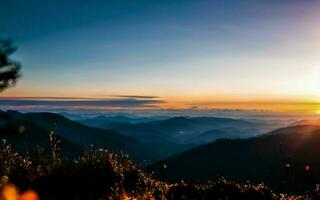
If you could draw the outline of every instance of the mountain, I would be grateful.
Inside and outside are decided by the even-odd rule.
[[[155,120],[139,123],[127,122],[133,119],[122,116],[107,117],[100,117],[79,122],[92,126],[104,126],[121,134],[135,138],[141,142],[153,147],[154,151],[159,155],[159,158],[164,158],[184,151],[195,147],[202,144],[208,143],[220,138],[243,138],[261,134],[260,130],[261,124],[249,122],[242,120],[226,118],[204,117],[177,117],[161,120]],[[147,120],[143,118],[138,120]]]
[[[160,116],[140,117],[130,117],[122,115],[108,116],[102,115],[97,117],[82,119],[78,119],[77,121],[85,125],[98,128],[109,129],[115,126],[118,126],[122,124],[132,124],[149,122],[159,120],[163,120],[169,118],[165,116]]]
[[[28,137],[33,138],[34,142],[41,144],[47,136],[50,131],[53,131],[61,138],[83,148],[91,144],[96,148],[101,148],[110,149],[116,152],[123,151],[130,154],[134,159],[153,159],[157,157],[156,155],[149,154],[150,148],[131,137],[122,135],[112,130],[105,130],[89,127],[68,119],[60,115],[51,113],[25,113],[25,114],[14,111],[8,111],[2,113],[10,122],[14,121],[11,127],[24,126],[27,132]],[[5,118],[2,119],[2,124],[4,124]],[[38,141],[38,138],[44,138]]]
[[[307,125],[320,126],[320,119],[310,119],[306,120],[302,120],[292,123],[292,126],[303,125]]]
[[[64,117],[73,121],[77,121],[80,120],[78,121],[83,120],[88,118],[84,115],[84,116],[79,114],[75,114],[67,112],[58,112],[60,113],[56,113]]]
[[[27,154],[30,153],[36,149],[38,145],[45,147],[49,147],[49,137],[48,135],[49,131],[34,123],[30,121],[18,118],[15,118],[7,114],[9,113],[0,112],[0,139],[4,140],[13,146],[13,149],[23,154]],[[57,139],[61,141],[61,152],[63,157],[74,157],[79,155],[83,151],[83,147],[77,144],[63,138],[57,135]]]
[[[7,111],[6,114],[17,121],[24,122],[23,127],[33,127],[37,126],[37,130],[38,135],[32,138],[44,138],[40,141],[36,141],[38,145],[46,141],[48,132],[53,131],[62,139],[77,145],[82,148],[91,144],[96,148],[104,148],[119,152],[123,150],[136,158],[153,161],[166,158],[173,155],[195,147],[198,145],[210,142],[220,138],[230,138],[247,137],[257,134],[259,125],[245,121],[225,118],[199,117],[176,117],[163,120],[151,121],[157,118],[131,118],[124,116],[101,116],[94,118],[92,122],[100,121],[106,123],[113,124],[113,130],[90,127],[75,121],[70,120],[58,114],[50,113],[21,113],[14,111]],[[140,121],[148,121],[141,123],[136,123]],[[33,128],[27,128],[31,132]],[[28,133],[29,136],[34,133]]]
[[[280,128],[270,132],[263,135],[262,135],[263,137],[271,135],[275,135],[282,134],[290,133],[303,134],[312,132],[317,130],[320,129],[320,126],[308,125],[293,125],[288,127]]]
[[[253,136],[260,134],[259,124],[257,124],[241,120],[226,118],[204,117],[175,117],[169,119],[133,124],[119,124],[118,126],[114,126],[112,129],[122,134],[134,137],[141,141],[155,144],[171,142],[178,144],[188,145],[193,144],[197,145],[200,144],[213,141],[218,138],[240,137],[240,138]]]
[[[157,163],[150,167],[150,170],[154,171],[157,177],[171,181],[176,181],[182,179],[186,181],[206,182],[220,175],[232,179],[243,181],[251,180],[252,181],[264,182],[272,186],[284,188],[294,187],[295,191],[307,187],[320,181],[320,158],[317,152],[320,152],[320,127],[318,127],[303,125],[305,126],[299,126],[283,128],[261,136],[247,139],[223,139],[204,145]]]
[[[203,132],[194,136],[194,135],[191,136],[185,139],[184,142],[187,143],[206,144],[218,139],[235,138],[239,137],[240,132],[235,131],[233,135],[231,132],[218,129],[216,130],[211,130]]]

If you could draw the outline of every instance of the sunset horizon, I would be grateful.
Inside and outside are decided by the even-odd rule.
[[[0,200],[263,200],[320,200],[320,0],[47,0],[0,0]]]
[[[79,109],[86,110],[137,110],[207,110],[213,109],[222,110],[226,109],[233,110],[245,110],[279,112],[288,112],[306,114],[320,114],[320,104],[317,100],[295,99],[273,98],[261,98],[257,99],[245,98],[241,98],[237,99],[233,98],[192,98],[188,97],[176,98],[164,98],[156,96],[123,95],[122,95],[112,95],[104,97],[40,97],[33,96],[25,97],[0,96],[1,109],[22,110],[32,110],[34,111],[44,109],[66,109],[71,111]],[[77,103],[77,106],[72,104]]]
[[[50,97],[52,101],[59,98],[91,98],[99,100],[113,99],[117,96],[154,96],[154,102],[147,102],[152,108],[163,109],[262,109],[276,111],[294,111],[316,113],[320,110],[320,64],[319,57],[320,47],[319,42],[320,32],[315,28],[319,25],[320,15],[317,11],[318,1],[307,1],[259,2],[253,1],[243,2],[237,1],[225,3],[186,1],[182,4],[178,1],[151,3],[147,1],[125,5],[115,2],[103,3],[98,1],[88,5],[80,1],[78,6],[74,6],[71,2],[64,7],[62,1],[54,4],[44,2],[33,5],[26,3],[17,4],[11,3],[5,4],[0,10],[5,15],[9,12],[19,11],[9,19],[0,21],[2,28],[0,36],[13,39],[19,48],[12,58],[22,63],[23,77],[16,86],[1,93],[0,98],[22,99],[29,97]],[[24,8],[32,9],[33,15],[26,15]],[[37,17],[45,13],[45,19]],[[60,8],[59,13],[55,12],[55,8]],[[58,21],[59,17],[68,20]]]

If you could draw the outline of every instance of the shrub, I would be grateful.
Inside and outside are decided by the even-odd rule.
[[[72,160],[67,160],[60,157],[59,141],[55,137],[54,133],[50,133],[49,138],[50,143],[49,148],[49,153],[45,153],[44,147],[38,147],[32,156],[23,156],[13,151],[10,144],[3,140],[1,145],[0,168],[0,176],[3,177],[0,182],[0,192],[4,188],[16,188],[7,182],[10,176],[10,182],[14,184],[23,191],[35,191],[40,195],[41,199],[84,199],[88,200],[103,199],[140,199],[138,200],[158,199],[162,200],[167,199],[204,199],[239,200],[243,199],[280,200],[318,199],[320,196],[320,188],[319,184],[315,190],[301,196],[291,196],[283,194],[277,194],[263,184],[254,185],[252,184],[240,184],[236,182],[228,181],[223,178],[204,184],[181,183],[169,184],[154,179],[148,174],[144,172],[125,155],[118,155],[103,149],[95,150],[91,145],[78,159]]]

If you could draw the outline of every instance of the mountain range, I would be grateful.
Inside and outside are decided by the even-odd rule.
[[[208,143],[220,138],[246,138],[262,134],[261,130],[263,129],[264,124],[260,123],[255,123],[239,119],[208,117],[170,117],[152,117],[132,118],[124,116],[98,116],[98,117],[77,121],[88,126],[106,129],[110,129],[126,136],[129,136],[134,138],[145,144],[149,144],[161,159],[193,148],[200,145]]]
[[[61,149],[64,157],[75,157],[91,144],[96,149],[100,148],[109,149],[118,153],[128,153],[132,159],[138,162],[156,162],[147,168],[158,178],[170,181],[182,180],[202,183],[213,179],[220,175],[233,180],[264,182],[276,188],[289,188],[295,191],[302,190],[320,180],[320,159],[315,152],[320,152],[320,127],[316,121],[298,121],[290,126],[265,133],[261,133],[262,124],[239,119],[208,117],[175,117],[162,119],[150,118],[133,119],[121,116],[91,118],[86,121],[73,121],[58,114],[48,113],[22,113],[15,111],[0,111],[0,139],[6,139],[14,148],[23,153],[30,153],[39,145],[46,147],[49,146],[48,137],[48,132],[54,132],[61,141]],[[107,126],[104,128],[96,128],[96,120]]]
[[[125,135],[133,137],[140,141],[153,144],[164,143],[174,143],[182,145],[198,145],[213,141],[219,138],[242,138],[249,137],[261,134],[261,127],[264,125],[260,123],[254,123],[243,120],[226,118],[208,117],[174,117],[167,119],[159,120],[155,120],[155,118],[140,118],[134,121],[124,116],[111,117],[101,117],[85,120],[78,121],[88,126],[104,128],[105,129],[111,129]],[[141,121],[145,121],[140,123],[137,121]]]
[[[153,159],[155,156],[149,153],[149,147],[131,137],[125,136],[114,131],[89,127],[74,121],[68,119],[60,115],[51,113],[22,113],[14,111],[0,112],[0,124],[3,130],[9,126],[18,129],[23,129],[23,133],[10,134],[6,134],[2,131],[1,137],[13,141],[20,141],[18,142],[14,142],[14,146],[21,148],[21,140],[28,138],[24,143],[30,146],[31,149],[38,145],[47,145],[48,133],[52,131],[60,138],[62,139],[62,144],[71,148],[77,151],[91,145],[95,148],[102,148],[109,149],[115,152],[124,152],[130,154],[135,159]]]
[[[47,145],[48,135],[49,131],[54,131],[66,147],[70,146],[69,150],[64,152],[79,152],[79,150],[89,146],[91,144],[96,148],[103,148],[110,149],[116,152],[124,152],[128,153],[136,160],[148,160],[151,162],[171,156],[193,148],[200,145],[208,143],[220,138],[245,138],[261,134],[260,128],[262,127],[261,123],[254,123],[238,119],[221,118],[211,117],[175,117],[169,118],[165,116],[138,117],[116,116],[100,116],[92,118],[87,118],[70,114],[66,115],[78,121],[71,120],[59,114],[43,112],[37,113],[22,113],[15,111],[1,112],[0,125],[4,126],[9,120],[13,127],[23,127],[25,133],[11,137],[11,141],[14,139],[21,142],[14,142],[19,149],[26,151],[26,149],[33,149],[39,144]],[[4,138],[10,138],[6,134]],[[27,138],[31,138],[26,141],[22,141]]]

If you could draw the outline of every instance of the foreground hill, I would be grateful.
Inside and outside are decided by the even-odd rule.
[[[10,200],[42,199],[47,200],[95,200],[100,199],[119,200],[130,199],[149,200],[154,199],[169,200],[192,199],[213,200],[211,199],[236,200],[258,199],[265,200],[304,200],[319,199],[319,193],[317,189],[304,192],[303,195],[289,195],[276,193],[262,184],[243,184],[221,178],[205,184],[180,183],[169,184],[155,179],[151,176],[140,170],[138,166],[133,163],[125,157],[111,153],[105,150],[87,150],[77,158],[70,160],[55,156],[55,151],[49,150],[48,154],[25,156],[18,155],[15,151],[7,148],[1,149],[4,153],[0,154],[0,198]]]
[[[66,141],[67,144],[71,143],[81,148],[86,147],[91,144],[96,148],[103,148],[110,149],[116,152],[124,151],[124,152],[128,153],[137,159],[154,159],[147,151],[147,147],[138,141],[130,137],[122,135],[114,131],[88,127],[77,122],[69,120],[57,114],[49,113],[25,113],[25,114],[14,111],[10,111],[6,112],[2,112],[1,115],[0,121],[3,126],[6,126],[6,123],[11,123],[11,126],[16,128],[23,127],[25,136],[14,136],[10,139],[18,141],[21,139],[26,137],[30,139],[25,143],[32,144],[42,144],[48,137],[48,133],[53,130],[57,135],[59,137]],[[5,138],[9,138],[8,136],[4,136]]]
[[[155,173],[160,178],[172,181],[176,181],[181,179],[189,181],[205,182],[219,175],[229,178],[244,181],[250,180],[255,181],[262,181],[277,188],[286,189],[290,188],[294,191],[302,190],[320,181],[320,158],[317,153],[320,152],[320,127],[314,126],[297,126],[280,129],[259,137],[247,139],[230,139],[218,140],[210,144],[204,145],[171,158],[157,163],[151,168]]]
[[[23,119],[14,118],[10,117],[7,113],[0,112],[0,137],[3,141],[2,142],[10,143],[14,149],[21,153],[26,154],[30,154],[40,145],[45,147],[49,147],[49,131],[34,123],[30,121]],[[60,147],[64,157],[74,157],[79,155],[83,151],[83,147],[71,141],[58,136],[58,139],[64,144]]]

